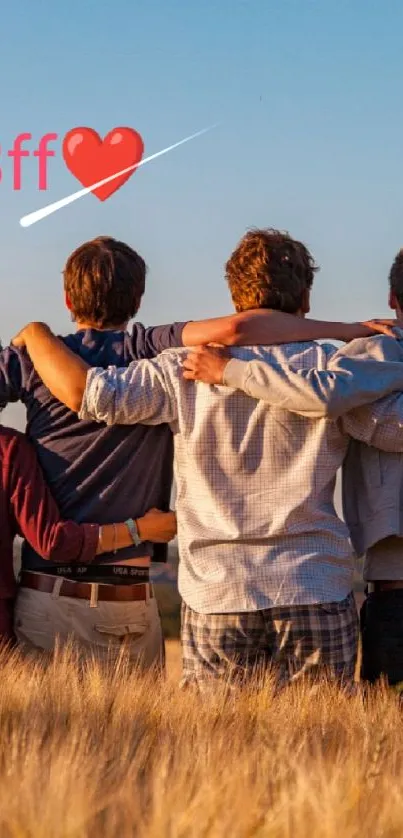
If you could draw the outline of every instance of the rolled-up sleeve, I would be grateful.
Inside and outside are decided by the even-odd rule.
[[[97,421],[108,425],[119,424],[134,424],[139,423],[151,425],[174,422],[177,416],[177,407],[173,383],[176,364],[168,355],[160,355],[156,359],[133,362],[128,368],[122,369],[111,367],[105,370],[101,368],[94,368],[88,371],[85,391],[79,415],[80,419]]]
[[[61,564],[79,563],[80,564],[89,564],[94,560],[98,544],[99,529],[98,525],[88,524],[81,524],[71,521],[62,521],[49,527],[49,533],[48,540],[40,552],[43,558]],[[44,528],[44,535],[46,538],[46,531]]]

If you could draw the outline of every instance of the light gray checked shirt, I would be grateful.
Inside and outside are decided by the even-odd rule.
[[[343,511],[353,545],[360,556],[365,554],[364,577],[367,581],[403,580],[403,331],[395,327],[396,339],[380,335],[352,341],[334,354],[325,370],[296,369],[291,365],[269,365],[257,360],[247,362],[234,358],[227,365],[224,375],[225,383],[278,407],[285,407],[302,415],[336,419],[347,412],[343,425],[345,430],[352,429],[352,438],[343,466]],[[391,384],[398,391],[369,405],[364,403],[385,391],[385,385]]]
[[[89,371],[80,417],[112,424],[150,424],[169,423],[174,433],[179,552],[179,590],[184,600],[192,609],[201,613],[245,612],[278,606],[340,601],[352,588],[352,551],[346,526],[337,516],[333,502],[336,474],[346,454],[349,438],[340,423],[321,418],[313,420],[253,399],[234,389],[189,382],[183,378],[181,362],[186,350],[167,350],[155,359],[132,363],[127,369],[93,369]],[[335,352],[334,347],[307,343],[270,347],[236,348],[232,354],[243,360],[259,359],[275,365],[292,364],[294,369],[326,368],[329,359]],[[361,416],[357,433],[375,435],[377,431],[369,415],[366,429]],[[363,389],[362,401],[369,400],[367,383]],[[348,433],[354,434],[354,423],[351,419]],[[139,474],[138,480],[147,480],[147,474]],[[395,389],[389,382],[385,392]]]

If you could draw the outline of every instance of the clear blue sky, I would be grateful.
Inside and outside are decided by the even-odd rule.
[[[66,257],[79,243],[98,234],[111,234],[128,241],[142,253],[150,268],[141,319],[146,323],[210,316],[231,310],[223,273],[223,262],[247,227],[259,225],[283,227],[309,244],[321,267],[313,294],[312,315],[351,319],[387,314],[386,276],[394,254],[403,243],[402,153],[403,149],[403,55],[401,45],[403,8],[399,0],[198,0],[72,0],[65,2],[20,0],[3,15],[0,39],[0,76],[2,80],[0,155],[1,290],[0,335],[5,343],[26,320],[45,319],[58,331],[67,331],[70,322],[63,308],[61,272]],[[103,135],[119,124],[134,126],[143,136],[147,155],[218,120],[221,127],[139,170],[125,186],[104,204],[89,196],[26,230],[19,226],[19,216],[73,192],[79,186],[62,162],[60,145],[67,129],[87,124]],[[49,190],[39,194],[35,158],[23,160],[23,190],[12,192],[12,168],[4,153],[20,131],[32,132],[32,151],[43,133],[58,132],[57,157],[48,162]]]

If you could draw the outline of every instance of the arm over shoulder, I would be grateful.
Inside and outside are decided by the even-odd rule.
[[[246,362],[235,360],[230,361],[225,371],[224,378],[226,384],[243,390],[254,398],[262,399],[275,406],[312,418],[326,417],[335,420],[345,413],[379,399],[391,393],[403,390],[403,349],[397,340],[385,336],[355,340],[338,351],[323,346],[318,356],[324,363],[324,368],[297,368],[291,363],[285,363],[274,360],[270,364],[257,360]]]

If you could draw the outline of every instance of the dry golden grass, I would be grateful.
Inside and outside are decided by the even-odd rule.
[[[397,697],[379,687],[366,698],[361,694],[350,698],[325,683],[313,689],[300,684],[275,697],[269,683],[260,690],[250,690],[235,700],[225,701],[224,690],[218,690],[213,702],[178,690],[174,679],[162,684],[128,671],[123,664],[104,675],[93,662],[81,675],[70,652],[65,652],[46,669],[22,662],[18,656],[2,658],[0,704],[0,835],[9,838],[77,838],[97,837],[176,838],[248,838],[252,836],[275,838],[362,838],[367,835],[399,838],[403,833],[403,723]],[[175,646],[169,647],[169,657],[175,656]]]

